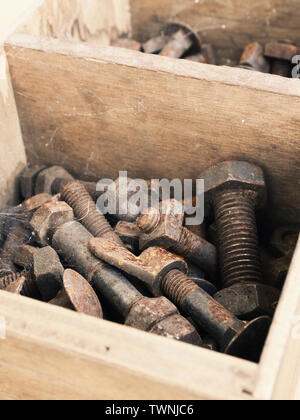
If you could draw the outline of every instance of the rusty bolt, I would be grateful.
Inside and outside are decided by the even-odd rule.
[[[256,71],[264,73],[270,73],[270,65],[266,59],[264,55],[264,50],[261,44],[256,42],[251,44],[247,45],[240,60],[240,63],[238,67]]]
[[[164,34],[160,34],[144,43],[142,47],[144,52],[148,54],[157,54],[166,46],[170,39],[169,37],[168,37]]]
[[[118,235],[113,230],[111,226],[105,217],[97,207],[92,198],[83,185],[78,182],[73,182],[66,185],[61,194],[63,200],[72,207],[76,218],[88,229],[93,236],[106,238],[115,241],[116,243],[123,244]]]
[[[103,313],[101,305],[97,296],[93,289],[84,277],[73,270],[69,269],[63,273],[63,288],[54,299],[49,302],[51,304],[69,309],[75,310],[77,312],[103,319]]]
[[[48,225],[49,231],[54,233],[53,237],[46,233],[46,237],[53,238],[50,241],[55,250],[60,254],[68,265],[82,275],[103,295],[116,311],[117,311],[126,319],[132,307],[140,300],[145,298],[130,283],[120,272],[95,258],[90,251],[88,245],[89,241],[93,238],[92,234],[81,224],[75,221],[65,223],[61,218],[61,225],[57,225],[55,218],[53,227],[50,213],[48,222],[43,221],[40,223]],[[201,344],[201,339],[193,326],[184,318],[180,316],[180,325],[178,322],[178,311],[173,316],[177,326],[175,333],[171,319],[170,324],[166,325],[166,321],[157,314],[156,326],[162,322],[164,335],[170,337],[173,333],[173,338],[179,340],[199,345]],[[60,213],[60,203],[55,203],[58,213]],[[163,331],[159,328],[160,335]],[[159,299],[156,304],[160,305]],[[152,324],[151,328],[156,327]],[[168,331],[167,327],[171,328]]]
[[[258,237],[255,214],[255,208],[260,204],[264,204],[266,199],[266,186],[263,171],[255,165],[245,162],[232,161],[222,163],[207,171],[201,175],[205,182],[205,195],[206,205],[214,207],[217,228],[221,270],[222,274],[223,290],[217,294],[216,298],[224,304],[232,312],[243,319],[247,319],[253,313],[269,313],[270,308],[275,306],[279,292],[267,286],[259,287],[263,283],[262,276],[262,267],[259,248]],[[249,307],[244,303],[252,297]],[[250,289],[252,293],[248,295]]]
[[[74,219],[74,214],[72,208],[64,202],[55,202],[53,203],[47,203],[35,212],[31,220],[31,226],[36,235],[36,239],[41,246],[47,246],[56,228],[62,224]]]
[[[146,284],[155,295],[162,294],[169,298],[178,308],[192,318],[195,323],[216,339],[223,352],[235,356],[258,362],[271,322],[269,317],[260,317],[249,323],[240,321],[186,276],[185,272],[186,268],[184,261],[165,250],[157,247],[149,248],[138,257],[123,248],[119,247],[113,242],[104,240],[100,238],[95,238],[89,241],[90,248],[97,257],[116,267],[130,275],[133,275]]]
[[[198,52],[201,50],[201,43],[200,39],[198,35],[192,28],[185,24],[181,23],[174,22],[168,24],[165,33],[170,38],[169,42],[165,46],[160,53],[161,56],[165,56],[175,58],[180,58],[189,51]]]
[[[205,240],[194,234],[186,228],[183,227],[184,213],[180,204],[175,200],[164,201],[159,204],[159,208],[151,208],[138,219],[137,225],[143,233],[140,238],[140,249],[143,250],[148,247],[157,246],[161,246],[184,257],[186,260],[199,266],[214,278],[216,272],[218,267],[218,260],[216,247]]]
[[[272,59],[272,74],[274,74],[285,77],[291,77],[291,69],[292,65],[291,61],[294,56],[299,55],[300,49],[289,41],[282,41],[280,42],[271,42],[266,44],[265,49],[265,56]]]
[[[201,50],[201,43],[200,39],[198,35],[192,28],[185,24],[177,22],[173,22],[168,24],[166,28],[165,33],[170,39],[160,53],[161,56],[165,56],[175,58],[180,58],[189,51],[198,52]]]

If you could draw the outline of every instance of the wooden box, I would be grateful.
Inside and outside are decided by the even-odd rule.
[[[128,170],[129,176],[151,178],[195,178],[207,167],[225,159],[246,159],[261,165],[267,174],[270,196],[269,203],[270,225],[299,222],[300,214],[299,177],[300,81],[236,69],[204,65],[108,47],[102,47],[18,34],[9,40],[0,56],[0,201],[12,203],[15,198],[14,187],[18,175],[26,163],[25,150],[29,163],[62,164],[80,178],[96,180],[100,177],[115,178],[120,169]],[[97,320],[46,304],[0,292],[0,323],[2,334],[0,341],[0,399],[202,399],[298,399],[300,395],[300,243],[297,248],[261,361],[255,364],[148,334],[116,324]]]

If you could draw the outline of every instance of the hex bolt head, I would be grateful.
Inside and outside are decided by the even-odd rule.
[[[70,221],[74,221],[74,214],[72,209],[69,205],[64,202],[55,202],[53,203],[46,203],[39,209],[35,212],[31,220],[31,226],[36,235],[36,239],[41,246],[47,246],[51,240],[52,237],[57,227]]]

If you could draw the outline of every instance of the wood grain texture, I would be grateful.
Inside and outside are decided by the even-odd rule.
[[[16,106],[7,64],[6,56],[2,47],[0,45],[0,207],[7,203],[14,203],[17,194],[16,181],[16,177],[24,167],[26,162],[26,158]]]
[[[253,364],[192,346],[148,334],[126,327],[78,314],[74,312],[3,292],[0,292],[1,324],[6,323],[6,339],[0,341],[0,367],[1,385],[0,398],[15,399],[182,399],[249,399],[257,366]]]
[[[272,329],[266,344],[259,369],[255,391],[255,397],[258,399],[271,400],[300,400],[300,291],[299,284],[300,262],[300,240],[291,265],[289,275],[273,323]]]
[[[299,221],[300,196],[294,192],[299,188],[300,167],[299,163],[300,95],[300,84],[298,80],[293,80],[237,69],[223,68],[144,54],[115,48],[94,48],[90,46],[18,36],[7,45],[7,51],[23,134],[29,160],[33,163],[62,164],[77,176],[87,179],[98,179],[102,177],[118,177],[118,170],[128,170],[130,177],[159,178],[197,178],[204,169],[223,160],[232,159],[244,159],[258,163],[266,172],[270,196],[270,214],[276,223]]]
[[[130,10],[129,0],[45,0],[43,4],[35,14],[19,32],[21,32],[33,35],[78,41],[85,41],[98,45],[110,45],[111,40],[123,34],[129,34],[131,29]]]
[[[290,39],[300,45],[300,29],[299,25],[300,13],[299,0],[254,0],[248,1],[242,0],[163,0],[131,0],[132,28],[134,37],[143,41],[157,34],[163,27],[166,21],[173,20],[180,20],[191,25],[200,35],[204,43],[211,43],[216,46],[219,59],[223,64],[228,59],[235,61],[240,58],[241,52],[248,43],[255,41],[264,43],[269,40]]]

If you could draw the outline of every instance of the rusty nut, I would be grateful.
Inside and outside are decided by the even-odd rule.
[[[31,220],[31,227],[35,233],[37,242],[42,246],[47,246],[51,240],[54,233],[57,228],[63,224],[74,220],[74,214],[72,208],[64,202],[56,202],[52,203],[46,203],[39,209],[35,212]]]
[[[22,173],[20,177],[20,187],[21,193],[24,199],[27,199],[35,195],[35,184],[38,174],[46,168],[46,166],[33,166],[31,167],[26,167]]]
[[[275,310],[280,297],[280,292],[276,289],[262,284],[254,283],[240,283],[219,291],[214,297],[218,302],[237,317],[243,320],[252,320],[257,317],[265,315],[273,316]]]
[[[169,300],[164,297],[158,297],[160,298],[149,299],[147,298],[139,300],[131,309],[126,320],[126,325],[163,336],[198,345],[202,343],[200,338],[192,324],[180,315],[175,305],[172,304]]]

